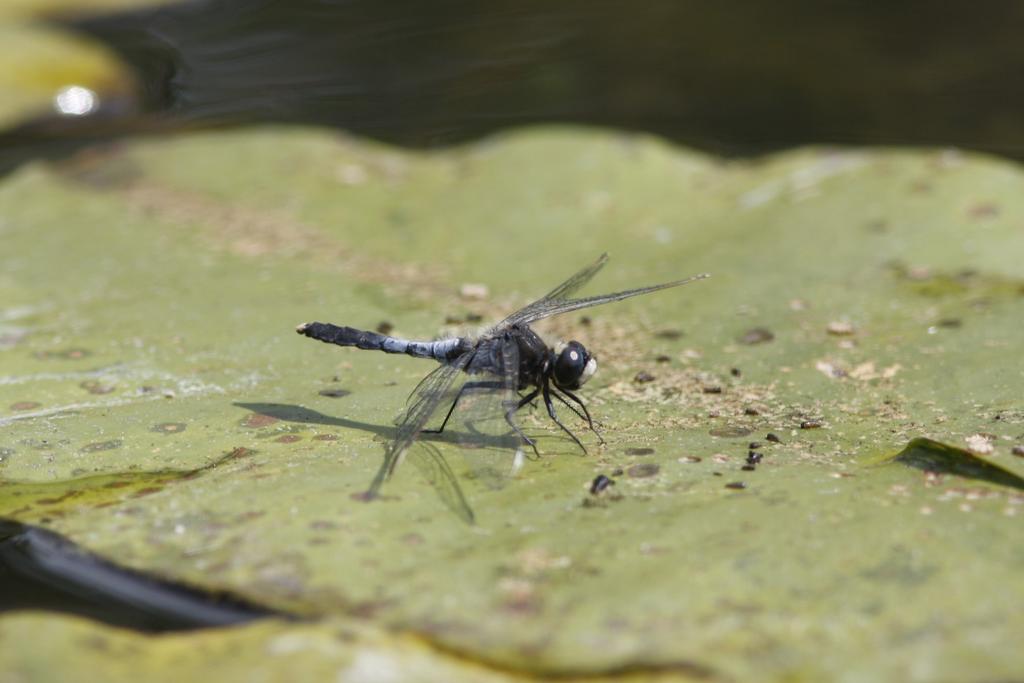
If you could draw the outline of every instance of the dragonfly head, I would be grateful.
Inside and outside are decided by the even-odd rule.
[[[562,389],[572,390],[579,389],[596,372],[597,366],[596,358],[588,352],[583,345],[575,341],[571,341],[567,344],[561,345],[554,350],[556,355],[553,366],[553,379],[556,386]]]

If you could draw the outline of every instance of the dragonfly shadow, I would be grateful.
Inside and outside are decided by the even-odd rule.
[[[256,414],[295,424],[312,424],[356,429],[374,434],[388,441],[395,438],[399,428],[394,426],[368,423],[347,418],[327,415],[305,407],[293,404],[234,402],[233,405],[250,411]],[[471,445],[490,448],[515,448],[518,443],[515,439],[506,435],[487,434],[473,429],[463,432],[447,428],[444,433],[421,432],[418,441],[453,442],[462,445]]]
[[[459,484],[456,476],[434,442],[454,441],[458,445],[504,452],[519,445],[516,439],[508,436],[495,436],[475,431],[461,432],[450,429],[441,434],[424,432],[411,449],[412,461],[434,489],[446,507],[466,523],[474,524],[475,516]],[[305,407],[291,404],[234,402],[235,406],[248,410],[255,414],[294,424],[312,424],[357,429],[374,434],[387,443],[394,439],[398,431],[396,426],[372,424],[346,418],[327,415]],[[477,471],[475,478],[483,479]]]
[[[369,432],[390,439],[395,436],[396,429],[390,426],[367,423],[340,417],[330,416],[305,407],[291,404],[236,402],[232,404],[250,411],[255,414],[286,422],[298,424],[312,424],[341,427]]]

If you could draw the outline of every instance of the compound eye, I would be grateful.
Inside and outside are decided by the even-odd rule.
[[[592,376],[596,368],[596,361],[579,342],[571,341],[561,350],[555,362],[554,373],[554,381],[557,386],[567,389],[577,389]]]

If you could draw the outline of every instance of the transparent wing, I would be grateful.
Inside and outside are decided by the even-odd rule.
[[[511,314],[495,327],[492,333],[496,333],[505,328],[517,324],[528,324],[544,318],[590,307],[622,300],[636,296],[682,285],[709,277],[706,273],[671,282],[608,294],[576,299],[567,298],[572,293],[591,279],[607,260],[607,255],[602,255],[595,263],[582,270],[557,287],[544,297]]]
[[[608,259],[608,255],[604,252],[595,262],[579,271],[538,300],[517,311],[496,325],[494,329],[499,330],[514,324],[516,318],[527,314],[535,308],[551,301],[564,301],[573,293],[583,286],[604,266]]]
[[[519,397],[516,387],[518,382],[519,356],[518,346],[514,340],[498,338],[490,341],[497,346],[491,348],[500,359],[493,372],[476,373],[462,386],[463,391],[444,434],[447,440],[463,449],[463,457],[467,465],[467,477],[484,487],[491,490],[503,488],[513,472],[514,454],[522,444],[521,437],[513,433],[513,423],[505,419],[506,412],[517,404]]]
[[[396,436],[386,448],[384,460],[368,491],[369,496],[375,496],[383,484],[393,473],[404,457],[406,451],[419,435],[430,418],[440,405],[453,401],[457,393],[456,382],[472,355],[467,353],[450,365],[443,365],[437,368],[421,381],[410,397],[407,408],[396,422]]]
[[[417,441],[413,446],[412,462],[437,492],[446,506],[468,524],[474,524],[475,516],[459,485],[456,477],[437,447],[430,443],[423,441]]]

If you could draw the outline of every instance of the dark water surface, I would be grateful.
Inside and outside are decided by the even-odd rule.
[[[983,3],[892,2],[888,3],[728,0],[716,3],[670,0],[631,3],[606,0],[432,0],[210,0],[171,7],[64,21],[70,26],[107,44],[138,73],[137,100],[111,102],[94,117],[34,122],[0,137],[0,171],[7,171],[30,157],[63,155],[94,140],[186,127],[281,122],[328,125],[401,145],[431,147],[457,143],[508,127],[550,122],[590,124],[656,133],[690,146],[731,155],[751,155],[808,143],[957,146],[1024,158],[1024,99],[1020,76],[1024,68],[1024,4],[1002,0]]]
[[[285,616],[226,594],[215,594],[132,571],[88,552],[55,533],[39,528],[0,518],[0,613],[15,610],[53,610],[89,617],[109,624],[150,632],[178,631],[230,625],[271,616]]]

